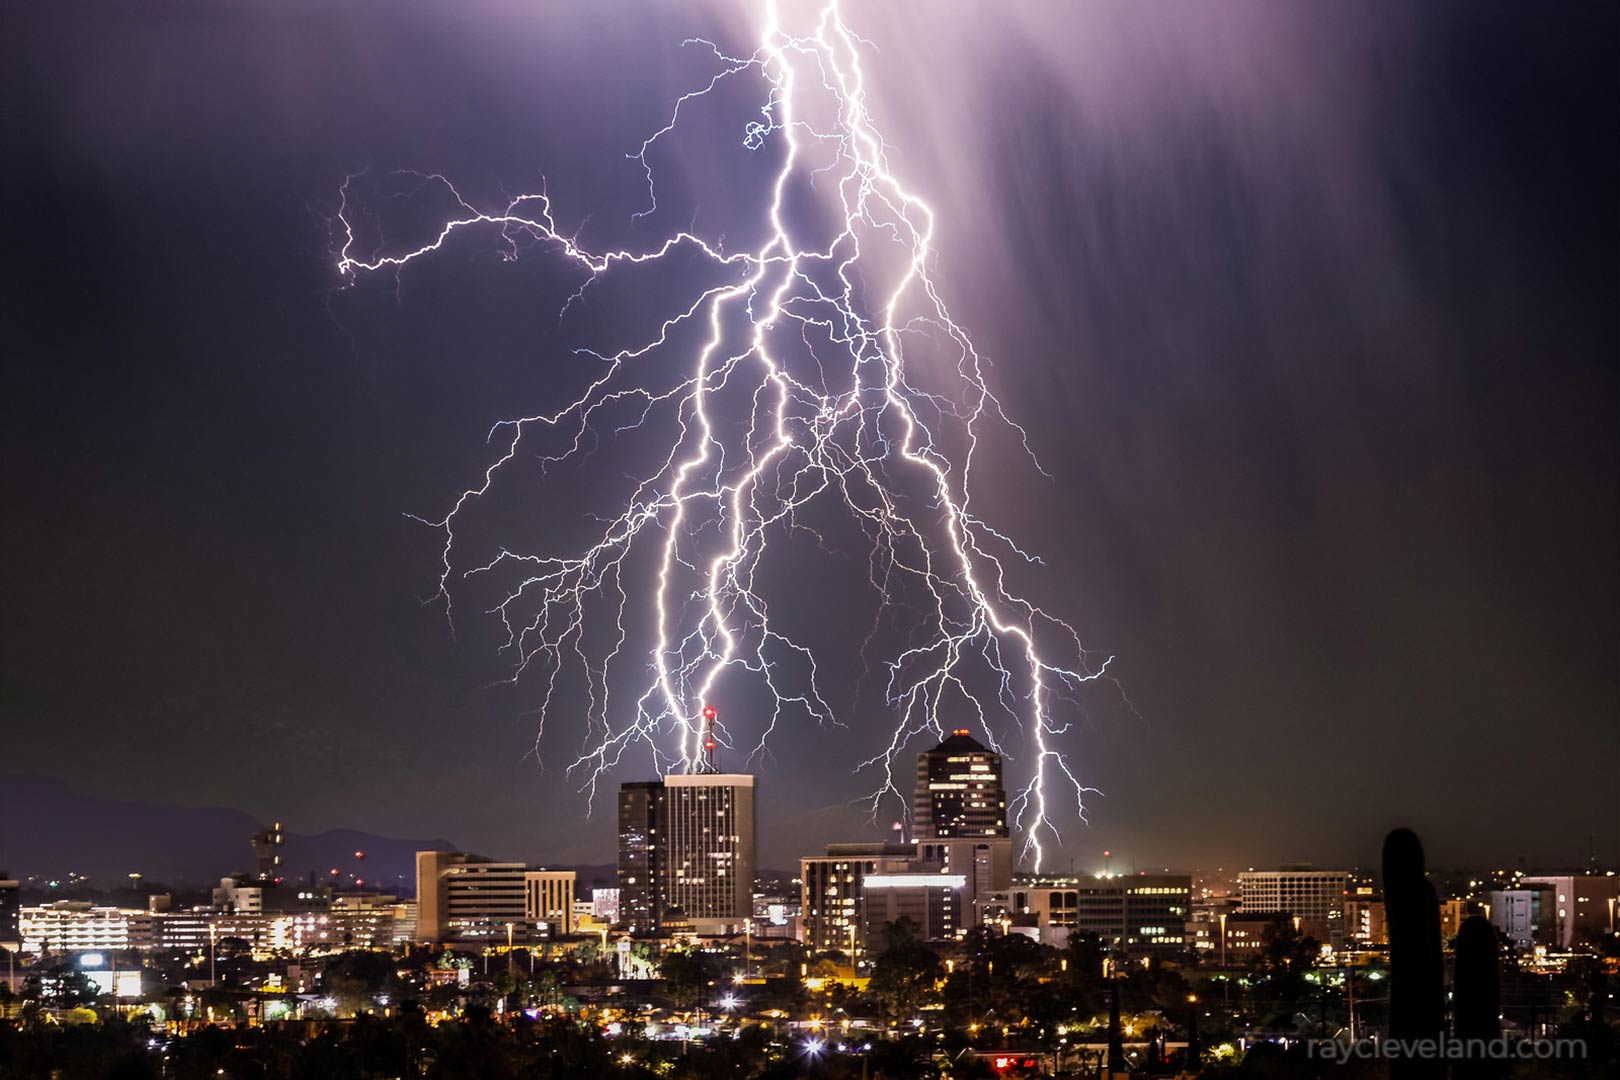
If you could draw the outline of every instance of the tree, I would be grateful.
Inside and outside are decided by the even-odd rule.
[[[667,952],[662,959],[660,967],[672,998],[679,1007],[693,1008],[700,1002],[705,988],[712,977],[711,965],[704,954],[694,949]]]
[[[365,1010],[375,1005],[377,997],[385,991],[394,975],[395,963],[390,954],[363,950],[354,950],[329,957],[322,970],[321,983],[326,993],[336,999],[341,1013],[352,1014]]]
[[[920,929],[913,920],[903,917],[883,928],[883,949],[875,964],[868,992],[882,1015],[892,1022],[909,1020],[913,1017],[935,985],[944,975],[944,966],[936,953],[919,939]]]
[[[68,1009],[93,1003],[98,995],[97,987],[81,969],[63,962],[38,974],[30,975],[24,982],[23,997],[57,1008]]]
[[[1259,1000],[1272,1003],[1291,1013],[1297,1010],[1306,996],[1306,975],[1316,968],[1321,946],[1313,937],[1299,933],[1288,915],[1280,913],[1271,919],[1262,933],[1261,948],[1253,963]]]

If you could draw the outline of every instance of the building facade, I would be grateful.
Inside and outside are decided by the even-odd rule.
[[[727,925],[739,930],[752,916],[752,898],[755,873],[756,801],[757,777],[743,774],[699,773],[667,776],[664,780],[663,832],[654,846],[653,862],[661,861],[661,884],[666,908],[679,908],[690,925],[699,932],[724,932]]]
[[[1574,875],[1570,876],[1527,876],[1518,880],[1521,888],[1551,889],[1554,928],[1551,943],[1561,949],[1567,949],[1578,943],[1594,943],[1604,936],[1615,933],[1617,900],[1620,896],[1620,877],[1612,875]]]
[[[1242,912],[1247,915],[1266,915],[1283,913],[1300,919],[1302,931],[1329,943],[1341,938],[1345,930],[1344,914],[1349,882],[1348,872],[1297,866],[1271,871],[1246,871],[1239,875]]]
[[[527,940],[528,932],[526,875],[529,869],[522,863],[497,861],[465,852],[434,851],[417,853],[417,940],[423,942],[485,942],[505,941],[511,924],[515,939]]]
[[[897,873],[873,873],[864,875],[862,882],[862,949],[868,953],[881,953],[885,947],[888,925],[906,918],[916,925],[920,939],[932,941],[956,940],[964,929],[962,903],[966,882],[964,875],[910,871]]]
[[[15,949],[21,942],[20,923],[20,881],[9,879],[0,879],[0,947]]]
[[[633,932],[651,932],[659,929],[664,907],[660,852],[664,813],[664,785],[659,781],[625,783],[620,786],[618,805],[618,910],[616,921]]]
[[[524,874],[525,896],[525,920],[534,927],[553,936],[566,936],[575,932],[575,897],[576,875],[574,871],[529,870]]]
[[[1537,946],[1555,945],[1558,934],[1558,922],[1555,912],[1555,893],[1551,887],[1541,886],[1489,892],[1490,922],[1518,949],[1529,950]]]
[[[1259,955],[1265,946],[1265,938],[1268,930],[1277,917],[1276,913],[1267,914],[1242,913],[1224,916],[1220,921],[1216,945],[1218,962],[1227,967],[1247,964],[1252,957]]]
[[[1001,755],[988,749],[972,738],[967,729],[958,729],[936,747],[919,755],[913,803],[914,836],[918,839],[977,837],[1009,838]]]
[[[1388,943],[1385,902],[1381,897],[1374,895],[1358,895],[1347,898],[1345,904],[1345,932],[1349,939],[1362,946],[1382,946]],[[1448,937],[1442,929],[1442,938]]]
[[[1192,880],[1190,875],[1139,875],[1130,877],[1069,879],[1016,883],[1007,895],[1007,916],[1037,930],[1040,941],[1060,945],[1073,931],[1095,935],[1103,946],[1129,958],[1179,955],[1189,948],[1186,929],[1191,913]]]
[[[909,872],[916,868],[917,845],[905,843],[829,844],[825,856],[805,857],[800,859],[802,939],[807,946],[817,951],[838,950],[852,953],[862,948],[866,924],[863,884],[867,874],[892,874]]]

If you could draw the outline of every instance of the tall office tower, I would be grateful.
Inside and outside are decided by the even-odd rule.
[[[618,809],[618,853],[619,921],[633,932],[650,932],[659,928],[665,905],[663,886],[664,853],[660,841],[664,834],[664,784],[660,781],[623,783],[620,787]]]
[[[747,774],[695,773],[664,777],[662,831],[654,845],[656,859],[661,854],[661,886],[667,908],[679,908],[695,929],[723,932],[727,926],[738,929],[751,917],[755,866],[755,799],[758,778]]]
[[[916,839],[984,837],[1009,838],[1001,756],[975,741],[966,729],[957,729],[939,745],[919,756],[913,809]]]

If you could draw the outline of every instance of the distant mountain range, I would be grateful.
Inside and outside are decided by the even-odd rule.
[[[23,774],[0,774],[0,875],[23,880],[28,891],[36,892],[52,879],[65,883],[75,874],[89,879],[89,886],[138,896],[148,887],[164,886],[184,890],[214,886],[221,877],[254,869],[250,837],[270,825],[241,810],[219,807],[176,807],[112,801],[78,793],[61,781]],[[458,850],[450,840],[383,837],[355,830],[341,829],[310,835],[286,832],[282,853],[283,877],[292,881],[314,880],[348,888],[365,887],[407,896],[415,892],[415,852],[425,849]],[[568,866],[547,862],[552,869],[575,869],[580,898],[589,898],[592,887],[612,887],[617,879],[615,863]],[[759,878],[789,880],[791,872],[759,869]],[[140,873],[140,881],[131,882],[130,873]]]
[[[108,801],[76,792],[63,782],[30,775],[0,775],[0,872],[19,879],[64,880],[75,873],[107,887],[130,885],[130,873],[141,873],[143,882],[181,887],[210,885],[226,874],[253,869],[250,837],[268,824],[240,810],[218,807],[172,807]],[[286,879],[304,880],[309,876],[353,888],[359,882],[390,892],[413,894],[416,850],[456,848],[449,840],[383,837],[341,828],[314,835],[286,832],[282,863]]]

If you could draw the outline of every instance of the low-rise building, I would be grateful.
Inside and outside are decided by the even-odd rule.
[[[1490,921],[1517,949],[1528,950],[1538,946],[1550,946],[1558,943],[1559,929],[1554,887],[1540,886],[1493,891],[1489,893]]]
[[[576,873],[572,871],[530,870],[524,874],[525,894],[525,907],[524,918],[540,932],[552,936],[566,936],[574,933],[576,924],[575,903]]]
[[[1616,907],[1620,894],[1620,876],[1610,875],[1534,875],[1521,878],[1518,884],[1522,888],[1542,888],[1551,890],[1554,928],[1549,944],[1561,949],[1568,949],[1578,944],[1592,944],[1616,931]]]
[[[907,843],[829,844],[825,855],[800,859],[802,931],[804,943],[813,950],[837,950],[852,952],[859,948],[866,923],[863,885],[866,875],[904,873],[916,870],[916,845]]]
[[[1315,869],[1307,864],[1286,865],[1275,871],[1245,871],[1239,875],[1241,910],[1246,914],[1286,914],[1300,919],[1302,932],[1309,933],[1325,943],[1336,944],[1345,931],[1344,912],[1350,877],[1348,871]]]
[[[955,940],[963,930],[963,900],[968,882],[964,875],[933,872],[906,871],[895,873],[868,873],[861,880],[862,949],[868,953],[881,952],[885,946],[886,927],[904,918],[916,925],[919,938],[931,941]]]
[[[1191,875],[1147,874],[1133,876],[1017,881],[1007,895],[1006,912],[1011,919],[1031,919],[1041,941],[1061,945],[1072,931],[1094,934],[1104,946],[1127,957],[1179,955],[1188,949],[1187,927],[1191,913],[1192,880]]]

